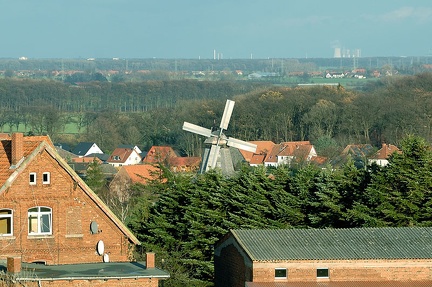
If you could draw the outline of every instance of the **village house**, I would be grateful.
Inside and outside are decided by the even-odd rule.
[[[109,186],[110,193],[116,196],[120,202],[125,202],[129,200],[131,196],[130,188],[132,184],[147,184],[152,181],[160,178],[161,171],[160,168],[150,164],[141,164],[137,165],[130,165],[122,166],[116,174],[110,183]]]
[[[284,142],[280,144],[276,144],[272,149],[266,156],[264,160],[264,165],[267,167],[277,167],[280,165],[289,165],[295,161],[311,161],[312,157],[317,156],[315,149],[309,141],[299,141],[295,142]]]
[[[143,160],[143,163],[148,164],[152,164],[157,165],[161,164],[169,167],[171,171],[176,172],[196,172],[199,168],[201,162],[201,158],[197,157],[179,157],[176,153],[172,147],[166,146],[152,146]]]
[[[401,150],[396,146],[391,144],[387,144],[383,143],[381,149],[378,150],[374,155],[369,158],[369,164],[376,163],[376,164],[381,166],[385,166],[388,164],[388,160],[391,155],[396,152],[397,153],[401,153]]]
[[[314,147],[309,141],[303,141],[283,142],[279,144],[276,144],[271,141],[249,141],[257,146],[256,152],[252,152],[241,150],[239,150],[245,161],[249,163],[250,166],[256,166],[277,167],[281,165],[291,165],[292,163],[311,162],[320,165],[324,165],[328,158],[318,156]]]
[[[392,228],[319,229],[245,230],[232,230],[216,244],[214,253],[215,275],[215,287],[316,287],[320,286],[335,287],[358,287],[369,286],[382,287],[386,286],[399,287],[432,286],[432,227],[414,227]]]
[[[2,251],[0,255],[0,267],[13,277],[16,282],[25,282],[25,286],[42,286],[46,284],[50,286],[158,286],[158,281],[169,278],[169,274],[155,267],[154,253],[147,252],[147,262],[134,262],[134,249],[140,242],[117,217],[98,197],[57,153],[49,137],[45,136],[24,136],[21,132],[10,135],[0,134],[0,247]]]
[[[72,153],[80,157],[83,157],[92,154],[103,154],[103,151],[98,147],[96,143],[86,142],[80,142],[72,151]]]
[[[346,163],[348,160],[352,160],[357,168],[364,168],[368,163],[368,158],[371,157],[376,150],[372,145],[368,144],[348,144],[343,150],[340,155],[332,160],[332,166],[339,166]]]
[[[132,165],[139,164],[142,160],[140,153],[141,155],[141,151],[138,147],[134,146],[136,147],[119,147],[114,150],[111,154],[107,161],[107,163],[113,165],[114,167],[118,167],[126,165]]]

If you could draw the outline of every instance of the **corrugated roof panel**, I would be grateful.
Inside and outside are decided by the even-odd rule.
[[[388,258],[392,259],[423,258],[432,258],[432,227],[408,227],[406,228],[369,228],[347,229],[296,229],[274,230],[232,230],[231,232],[253,260],[264,261],[286,260],[293,259],[301,260],[326,259],[373,259]]]

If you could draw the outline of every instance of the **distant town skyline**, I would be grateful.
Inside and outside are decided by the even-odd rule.
[[[432,42],[430,35],[432,24],[432,4],[431,0],[353,1],[332,0],[328,1],[313,0],[297,1],[275,0],[265,1],[228,0],[212,1],[189,0],[181,1],[117,0],[44,0],[40,1],[24,0],[0,0],[0,24],[2,28],[0,50],[0,58],[165,58],[204,59],[329,58],[348,52],[363,57],[398,56],[432,56]]]

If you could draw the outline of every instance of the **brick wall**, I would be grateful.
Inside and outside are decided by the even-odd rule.
[[[105,247],[105,252],[109,254],[110,261],[129,261],[132,246],[124,235],[108,217],[82,189],[74,183],[71,176],[44,150],[31,162],[26,170],[20,173],[10,188],[3,193],[0,198],[0,208],[8,208],[13,210],[13,237],[6,236],[0,237],[0,247],[2,251],[0,259],[5,259],[9,256],[22,256],[23,262],[29,262],[42,261],[48,264],[67,264],[87,262],[103,262],[102,256],[97,255],[96,246],[98,241],[103,240]],[[37,206],[44,206],[52,208],[52,235],[40,236],[29,235],[28,209]],[[29,185],[29,172],[36,172],[37,185]],[[50,184],[42,184],[42,172],[50,172]],[[98,224],[98,232],[91,234],[90,225],[93,220]]]
[[[252,281],[252,272],[251,268],[246,265],[242,256],[238,251],[233,245],[229,245],[222,249],[220,254],[214,258],[215,274],[215,287],[244,287],[245,281]]]
[[[298,261],[274,263],[270,262],[266,263],[254,262],[253,275],[253,282],[276,282],[313,281],[384,281],[393,280],[400,281],[423,280],[432,280],[432,260],[427,259],[407,260],[343,260],[339,261],[335,260],[319,261]],[[275,268],[287,268],[287,279],[275,279]],[[317,268],[329,268],[329,278],[317,278]]]

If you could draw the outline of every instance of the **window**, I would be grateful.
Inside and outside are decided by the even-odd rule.
[[[275,278],[278,279],[286,279],[287,277],[287,269],[285,268],[275,268]]]
[[[29,175],[29,181],[30,185],[36,185],[36,174],[35,172],[31,172]]]
[[[43,184],[50,184],[50,173],[48,172],[44,172],[43,175]]]
[[[329,278],[329,272],[328,268],[318,268],[317,271],[317,278]]]
[[[52,212],[51,208],[47,207],[35,207],[28,210],[28,218],[29,230],[29,234],[33,235],[44,234],[51,234],[52,232]]]
[[[6,209],[0,209],[0,236],[11,235],[12,235],[13,231],[12,232],[13,220],[13,216],[12,210]]]

